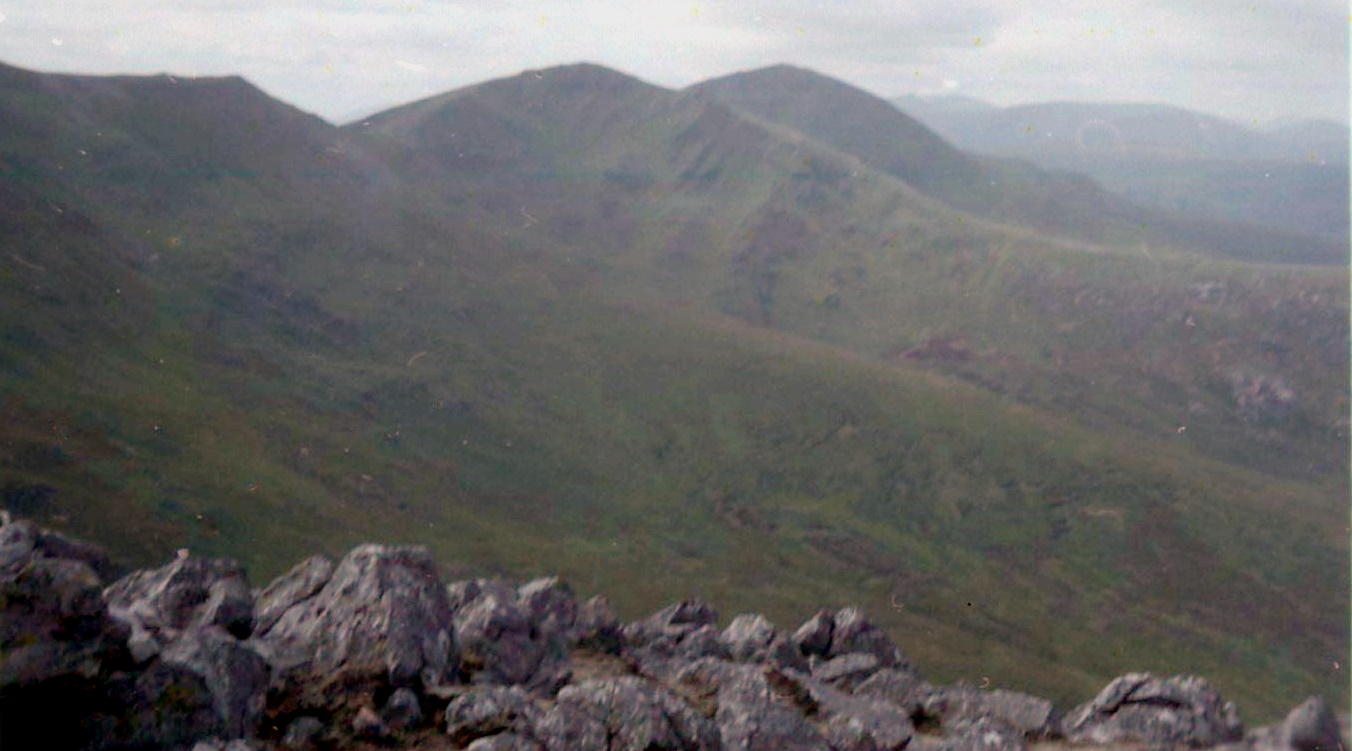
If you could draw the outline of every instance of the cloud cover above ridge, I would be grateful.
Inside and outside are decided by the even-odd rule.
[[[1217,0],[1202,4],[1179,0],[1099,0],[1070,4],[1048,0],[1007,3],[987,0],[808,2],[801,0],[722,2],[648,0],[644,2],[437,0],[222,0],[0,0],[0,61],[48,71],[104,73],[242,74],[275,96],[335,121],[525,69],[585,60],[621,69],[659,85],[679,87],[728,72],[784,62],[812,68],[882,94],[957,92],[1001,104],[1056,100],[1164,102],[1260,124],[1281,117],[1348,118],[1348,8],[1333,0]]]

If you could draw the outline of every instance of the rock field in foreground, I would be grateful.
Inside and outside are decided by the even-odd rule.
[[[819,612],[795,630],[782,630],[758,614],[739,615],[721,629],[715,611],[700,600],[677,603],[639,621],[622,625],[601,596],[579,602],[565,583],[549,577],[518,586],[495,580],[444,582],[425,548],[362,545],[337,562],[313,556],[261,589],[254,589],[238,562],[181,555],[167,565],[111,580],[115,568],[101,550],[23,521],[7,521],[0,529],[0,749],[180,749],[184,751],[381,748],[492,751],[776,751],[1009,750],[1069,745],[1148,749],[1213,747],[1241,751],[1332,751],[1345,748],[1334,713],[1318,696],[1299,705],[1279,724],[1246,732],[1233,704],[1224,701],[1202,678],[1134,673],[1115,678],[1087,703],[1063,712],[1047,700],[1017,692],[927,683],[884,631],[855,608]]]

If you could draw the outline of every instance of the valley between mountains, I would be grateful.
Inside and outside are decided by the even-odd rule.
[[[858,604],[937,680],[988,680],[1070,704],[1126,671],[1202,673],[1256,721],[1271,720],[1313,692],[1345,704],[1348,631],[1348,283],[1345,248],[1327,239],[1138,206],[1079,176],[967,155],[883,100],[813,72],[779,66],[671,91],[595,65],[570,65],[482,83],[337,127],[273,99],[240,78],[82,77],[0,67],[0,489],[4,508],[104,546],[128,566],[158,565],[175,548],[238,559],[264,582],[312,550],[337,556],[362,540],[426,545],[458,575],[561,575],[583,594],[604,591],[626,619],[690,596],[795,624],[820,608]]]

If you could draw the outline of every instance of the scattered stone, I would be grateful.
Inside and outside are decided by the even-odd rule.
[[[885,700],[904,709],[910,714],[917,714],[924,696],[931,690],[931,686],[919,678],[914,672],[904,671],[888,668],[883,668],[874,673],[866,680],[853,689],[855,694],[861,696],[869,696]]]
[[[37,645],[70,646],[94,639],[110,631],[100,579],[85,562],[76,560],[32,557],[21,565],[12,566],[10,574],[0,574],[0,601],[5,607],[0,613],[0,649],[8,656],[14,650]],[[0,678],[0,686],[11,685],[18,676]],[[62,672],[54,663],[47,677],[54,677]],[[0,662],[0,676],[14,669]],[[68,651],[60,648],[54,655]]]
[[[1021,693],[999,689],[983,690],[964,684],[931,688],[924,693],[920,701],[921,712],[927,717],[937,720],[941,726],[948,727],[958,722],[986,717],[1017,731],[1024,737],[1031,739],[1048,738],[1058,734],[1058,718],[1052,701]]]
[[[913,670],[886,632],[872,624],[859,609],[850,607],[843,609],[835,613],[830,645],[826,657],[837,657],[853,653],[867,653],[877,658],[880,665],[886,667],[894,667],[905,670]]]
[[[116,707],[116,725],[107,729],[107,735],[90,744],[93,748],[122,747],[169,748],[186,745],[205,738],[227,736],[210,687],[201,674],[184,666],[156,659],[141,672],[113,681],[109,687],[110,706]]]
[[[792,696],[808,715],[835,721],[834,733],[838,736],[844,731],[856,748],[862,744],[888,750],[905,748],[915,732],[909,714],[902,708],[877,698],[850,695],[804,673],[789,670],[771,672],[768,676],[772,685]]]
[[[1238,740],[1243,736],[1243,728],[1233,704],[1223,701],[1204,679],[1192,676],[1160,677],[1145,673],[1130,673],[1114,679],[1090,702],[1071,711],[1063,721],[1063,732],[1071,743],[1102,744],[1124,742],[1200,746],[1210,746]]]
[[[881,665],[877,657],[867,653],[851,653],[838,656],[812,666],[811,673],[815,679],[834,685],[845,690],[850,690],[860,685],[880,669]]]
[[[1320,696],[1310,698],[1292,710],[1281,723],[1254,731],[1247,739],[1247,746],[1254,751],[1346,751],[1336,715]]]
[[[731,658],[737,661],[755,661],[764,655],[777,635],[777,631],[770,621],[758,614],[743,614],[737,616],[721,634],[721,638]]]
[[[450,702],[445,711],[446,730],[453,742],[462,745],[474,739],[506,732],[530,733],[543,715],[542,711],[521,687],[488,686],[476,689],[456,698]]]
[[[34,552],[39,534],[37,525],[30,521],[24,520],[13,520],[0,525],[0,570],[6,570],[35,556]]]
[[[676,677],[675,683],[687,692],[714,706],[714,716],[724,748],[746,751],[830,751],[828,740],[805,718],[803,708],[790,703],[772,691],[762,667],[711,659],[704,659],[688,664]]]
[[[181,634],[162,654],[161,658],[165,664],[181,667],[200,677],[210,693],[221,735],[226,738],[238,738],[252,734],[263,712],[269,678],[268,666],[262,657],[241,645],[234,637],[218,626],[209,626]]]
[[[142,663],[159,653],[182,632],[213,626],[223,628],[236,638],[247,638],[253,631],[253,596],[242,566],[236,560],[181,557],[158,569],[134,572],[112,584],[104,592],[111,617],[124,624],[131,632],[129,646],[135,659]]]
[[[108,617],[100,571],[110,569],[106,557],[96,549],[38,528],[34,523],[0,516],[0,745],[16,748],[96,747],[112,735],[117,703],[108,698],[111,674],[125,661],[125,643],[130,631]],[[52,723],[54,715],[63,718],[61,723]]]
[[[285,611],[317,594],[333,575],[334,565],[330,559],[322,555],[315,555],[298,564],[257,593],[255,599],[255,633],[261,636],[268,633]]]
[[[384,722],[391,728],[395,730],[406,730],[420,725],[423,719],[422,709],[418,696],[411,688],[401,687],[393,692],[387,699],[381,710],[381,716]]]
[[[370,706],[362,706],[358,711],[352,721],[351,726],[354,735],[360,738],[375,739],[381,739],[387,737],[390,733],[389,728]]]
[[[456,614],[454,619],[456,639],[460,648],[461,670],[475,682],[503,685],[525,684],[532,681],[547,659],[554,662],[563,660],[564,641],[541,639],[533,627],[529,611],[518,603],[515,597],[505,598],[495,592],[488,592],[462,607]]]
[[[133,573],[111,585],[105,594],[112,611],[127,610],[140,617],[152,629],[181,631],[190,628],[219,626],[238,638],[247,638],[253,629],[253,597],[242,566],[236,561],[229,559],[209,559],[189,556],[180,558],[158,569]]]
[[[0,518],[0,718],[7,746],[91,749],[162,748],[201,751],[255,751],[264,711],[277,723],[293,718],[279,739],[268,729],[266,747],[293,750],[383,745],[431,720],[423,701],[446,699],[444,745],[491,751],[1026,751],[1028,741],[1064,737],[1071,744],[1137,744],[1147,748],[1225,746],[1230,751],[1345,751],[1334,714],[1320,698],[1309,699],[1276,725],[1245,736],[1237,715],[1200,677],[1125,674],[1060,722],[1050,701],[1017,692],[925,684],[886,633],[853,608],[819,612],[788,637],[757,613],[740,615],[720,632],[715,611],[700,600],[680,602],[622,628],[606,600],[596,597],[579,604],[567,585],[553,577],[515,586],[485,578],[443,585],[426,549],[361,545],[337,563],[316,555],[254,594],[237,562],[183,555],[162,568],[134,573],[105,588],[102,573],[112,568],[101,551],[26,523]],[[915,718],[935,721],[939,734],[915,734]],[[59,708],[63,723],[48,719]]]
[[[248,740],[243,739],[223,740],[216,737],[199,741],[192,746],[192,751],[259,751],[259,746]]]
[[[324,723],[316,717],[306,715],[296,718],[289,724],[281,742],[282,747],[291,751],[303,751],[316,747],[320,737],[324,730]]]
[[[643,620],[626,625],[623,629],[623,637],[628,646],[638,648],[655,646],[654,642],[660,641],[666,644],[677,644],[688,634],[702,627],[713,627],[717,620],[717,612],[701,600],[687,600],[667,607]]]
[[[575,630],[579,608],[571,588],[558,577],[546,577],[533,580],[517,589],[518,600],[525,609],[530,620],[541,639],[571,645],[577,641]]]
[[[800,650],[805,655],[812,656],[825,657],[830,649],[834,627],[834,616],[829,611],[823,610],[817,613],[796,630],[790,639]]]
[[[593,649],[604,653],[617,654],[621,651],[623,641],[621,624],[607,600],[602,596],[594,596],[580,605],[574,624],[574,646]]]
[[[476,579],[452,582],[446,586],[448,601],[453,612],[457,612],[462,608],[474,601],[487,594],[494,594],[503,600],[515,600],[518,594],[516,588],[505,582],[495,579],[482,579]]]
[[[540,738],[550,751],[607,751],[623,749],[669,749],[673,751],[700,751],[717,748],[719,741],[718,731],[712,723],[671,692],[640,678],[622,677],[566,687],[559,692],[555,705],[541,723]]]
[[[1023,735],[1019,730],[990,717],[978,717],[973,719],[964,719],[956,721],[946,728],[944,734],[934,751],[1027,751],[1028,747]]]
[[[822,733],[832,751],[884,751],[883,747],[879,746],[864,724],[857,719],[840,716],[836,716],[829,719],[822,727]],[[894,747],[897,751],[904,747]]]
[[[538,742],[530,737],[508,732],[477,739],[467,746],[467,751],[544,751],[544,747]]]
[[[1338,751],[1344,747],[1337,718],[1332,710],[1321,697],[1315,696],[1308,699],[1289,713],[1284,722],[1284,738],[1288,747],[1297,751]]]

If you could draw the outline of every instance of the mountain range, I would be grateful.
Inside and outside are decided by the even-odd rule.
[[[1149,104],[1099,104],[1060,102],[999,107],[966,97],[924,97],[909,95],[891,102],[960,147],[997,157],[1028,159],[1041,167],[1089,175],[1108,188],[1141,203],[1198,216],[1251,223],[1348,245],[1348,124],[1323,120],[1285,121],[1262,126],[1247,125],[1177,107]]]
[[[812,72],[778,66],[673,92],[596,65],[526,72],[426,99],[339,128],[270,98],[243,80],[66,76],[0,67],[0,489],[5,507],[102,543],[133,566],[179,547],[241,559],[260,581],[289,564],[297,547],[335,553],[364,538],[421,543],[479,573],[563,572],[582,591],[606,590],[625,614],[693,594],[792,623],[820,604],[861,603],[939,678],[982,677],[1068,701],[1128,668],[1200,672],[1254,711],[1274,713],[1315,690],[1343,700],[1347,636],[1347,272],[1332,241],[1142,208],[1084,178],[967,154],[881,100]]]

